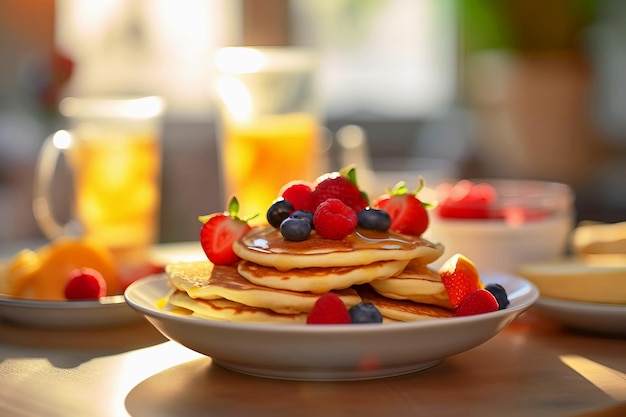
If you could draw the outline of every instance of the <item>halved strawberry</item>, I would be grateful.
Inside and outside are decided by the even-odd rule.
[[[455,254],[442,265],[439,271],[440,276],[449,297],[451,306],[455,311],[467,297],[476,290],[483,289],[484,287],[478,272],[473,262],[461,254]]]
[[[411,192],[403,181],[399,182],[387,193],[380,196],[372,203],[372,207],[384,210],[388,213],[391,218],[390,230],[400,233],[419,236],[424,233],[429,224],[429,219],[427,209],[430,205],[419,200],[417,195],[424,185],[424,180],[420,177],[417,189]]]
[[[498,302],[492,293],[484,289],[478,289],[468,295],[455,312],[455,316],[464,316],[480,314],[496,311],[498,310]]]
[[[232,264],[240,259],[234,252],[232,248],[233,243],[246,233],[251,230],[251,226],[247,223],[247,219],[241,219],[238,217],[239,205],[237,200],[234,196],[229,202],[228,211],[205,216],[200,216],[199,219],[203,223],[200,233],[200,242],[203,249],[209,260],[217,265],[223,265]]]

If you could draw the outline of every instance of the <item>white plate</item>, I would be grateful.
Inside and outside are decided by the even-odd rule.
[[[122,295],[104,297],[97,301],[42,301],[12,297],[0,294],[0,321],[28,327],[51,328],[89,328],[110,327],[139,321],[143,318],[127,305]]]
[[[542,315],[558,321],[567,327],[603,334],[612,335],[626,335],[626,305],[618,305],[591,303],[563,300],[545,297],[541,297],[537,302],[533,310],[538,312]]]
[[[352,380],[388,377],[414,372],[434,366],[446,357],[460,353],[483,343],[496,335],[514,319],[534,304],[540,294],[535,286],[523,279],[510,276],[498,276],[483,281],[500,283],[507,289],[511,303],[508,309],[480,315],[400,323],[345,325],[281,325],[216,321],[177,314],[166,308],[162,309],[157,306],[170,291],[166,277],[162,274],[139,280],[128,287],[124,295],[129,305],[143,314],[165,336],[191,349],[211,357],[215,363],[232,370],[258,376],[299,380]]]

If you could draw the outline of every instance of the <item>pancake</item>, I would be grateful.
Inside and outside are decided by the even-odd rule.
[[[419,259],[422,263],[427,264],[439,258],[443,252],[443,246],[415,236],[411,236],[390,232],[381,232],[363,229],[359,229],[342,240],[336,240],[321,238],[314,230],[307,240],[299,242],[294,242],[284,239],[279,230],[271,226],[264,226],[255,228],[242,237],[233,244],[233,250],[240,258],[260,265],[272,267],[282,271],[298,268],[329,267],[359,266],[381,261]]]
[[[389,277],[401,272],[405,267],[408,261],[380,261],[361,266],[312,268],[301,268],[284,271],[246,261],[240,261],[237,271],[249,281],[264,287],[274,288],[278,290],[303,291],[320,294],[333,290],[340,290],[348,288],[356,284],[361,284]]]
[[[626,258],[622,255],[589,255],[581,258],[567,258],[556,260],[538,261],[526,263],[518,266],[516,273],[536,285],[542,297],[554,298],[572,301],[621,305],[626,305]]]
[[[185,292],[178,290],[171,294],[169,298],[169,303],[175,307],[190,310],[192,316],[215,320],[245,322],[289,323],[300,324],[306,323],[307,314],[302,313],[298,314],[280,314],[271,310],[248,306],[229,300],[223,299],[205,300],[192,298]]]
[[[436,305],[446,308],[450,308],[449,297],[438,273],[417,261],[411,261],[401,273],[388,279],[373,281],[369,284],[378,293],[388,298],[400,300],[410,300],[414,302]]]
[[[363,300],[363,302],[374,304],[379,310],[384,318],[403,322],[420,320],[427,320],[454,316],[452,310],[433,305],[418,303],[407,300],[395,300],[387,298],[379,294],[371,288],[369,284],[357,287],[357,291]]]
[[[167,265],[166,270],[170,283],[176,288],[185,292],[192,298],[208,300],[225,299],[253,307],[268,309],[278,313],[289,314],[308,312],[312,309],[319,295],[308,292],[298,292],[269,288],[249,281],[237,272],[237,266],[230,265],[226,266],[215,265],[207,261],[181,262]],[[354,289],[349,288],[341,290],[334,291],[348,307],[357,304],[362,301]]]

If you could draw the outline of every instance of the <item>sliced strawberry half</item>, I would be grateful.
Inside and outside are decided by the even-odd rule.
[[[416,197],[424,184],[424,180],[420,177],[416,190],[410,191],[404,181],[399,182],[387,193],[380,196],[372,203],[372,207],[384,210],[388,213],[391,218],[390,230],[400,233],[418,236],[422,235],[429,225],[429,218],[427,210],[430,204],[424,203]]]
[[[248,223],[248,219],[241,219],[238,217],[239,205],[237,200],[234,196],[229,203],[228,211],[205,216],[200,216],[199,219],[203,224],[200,232],[200,242],[203,249],[209,260],[217,265],[227,265],[238,261],[239,257],[234,252],[232,247],[234,242],[252,229]]]
[[[451,306],[455,311],[467,297],[475,291],[484,288],[481,278],[473,262],[461,254],[455,254],[442,265],[439,271],[440,276],[449,297]]]
[[[466,316],[486,313],[496,311],[498,310],[499,306],[497,301],[493,294],[487,290],[483,289],[478,289],[468,295],[455,312],[455,316]]]

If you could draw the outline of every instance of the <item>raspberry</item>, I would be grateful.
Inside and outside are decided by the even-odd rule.
[[[307,318],[307,324],[350,324],[351,320],[350,315],[345,305],[339,297],[334,293],[325,293],[317,300],[313,308]]]
[[[334,198],[330,198],[319,205],[314,214],[313,218],[313,222],[315,229],[319,235],[325,238],[336,240],[340,240],[351,234],[355,230],[358,221],[357,214],[348,206],[338,199]]]
[[[75,269],[70,273],[68,281],[64,290],[65,297],[69,300],[96,300],[106,295],[107,287],[106,283],[101,273],[91,268],[83,267],[84,268]]]
[[[284,199],[289,201],[293,206],[295,211],[296,210],[314,211],[312,185],[308,182],[296,180],[288,183],[281,189],[280,194]]]
[[[343,175],[337,172],[324,175],[316,180],[315,187],[313,191],[313,202],[315,209],[323,202],[331,198],[338,198],[357,213],[369,205],[367,199],[355,183],[355,179],[351,180],[349,176]],[[349,174],[354,178],[355,174],[352,170]]]

